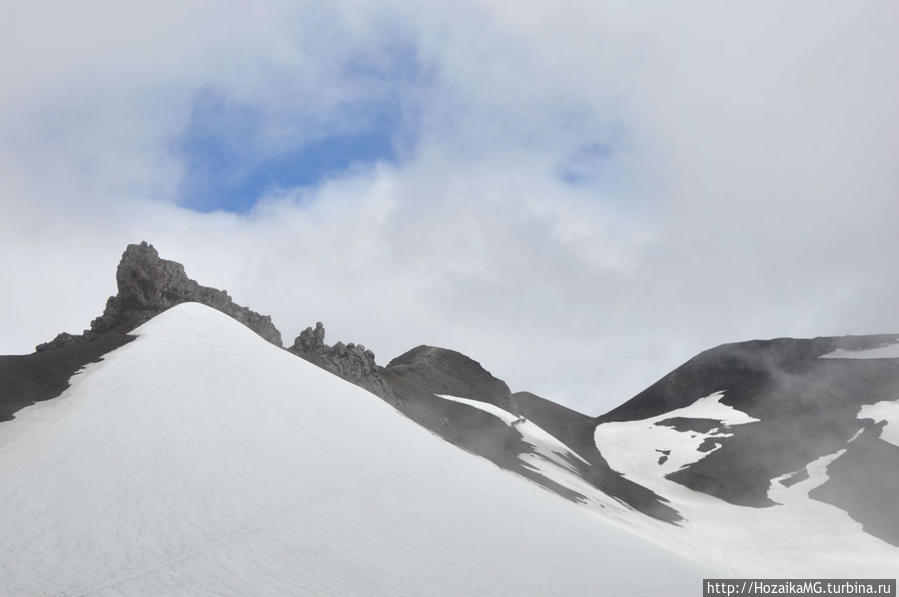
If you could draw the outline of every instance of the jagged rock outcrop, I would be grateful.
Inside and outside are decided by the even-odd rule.
[[[329,346],[324,343],[325,332],[322,322],[317,322],[315,328],[308,327],[296,338],[294,343],[288,350],[346,380],[374,391],[380,369],[375,362],[375,354],[370,350],[366,349],[364,345],[351,343],[345,344],[339,341],[333,346]]]
[[[40,352],[91,341],[103,334],[113,331],[122,333],[129,332],[149,319],[171,307],[184,302],[198,302],[214,308],[239,321],[273,344],[281,346],[281,336],[268,315],[261,315],[246,307],[235,304],[226,291],[203,286],[188,277],[180,263],[160,258],[155,248],[147,243],[128,245],[117,268],[116,277],[118,293],[108,299],[103,314],[93,320],[90,329],[79,335],[63,333],[50,342],[38,345],[35,349]]]
[[[48,350],[75,346],[83,343],[94,337],[94,333],[89,330],[85,330],[83,334],[79,335],[75,335],[65,332],[60,333],[50,342],[40,344],[36,346],[36,352],[42,352]]]

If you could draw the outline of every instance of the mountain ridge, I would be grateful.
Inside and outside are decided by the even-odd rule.
[[[198,302],[214,308],[239,321],[273,344],[281,347],[281,334],[272,323],[270,316],[259,314],[234,302],[226,291],[202,286],[187,276],[183,265],[174,261],[161,259],[153,246],[144,241],[138,244],[131,244],[126,247],[116,271],[117,294],[108,298],[103,313],[92,321],[89,328],[79,335],[63,332],[50,341],[36,346],[36,353],[91,341],[104,333],[113,332],[129,332],[154,316],[175,305],[185,302]]]

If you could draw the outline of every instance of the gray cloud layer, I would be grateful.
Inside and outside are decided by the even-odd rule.
[[[125,243],[146,239],[204,283],[229,289],[238,301],[271,314],[287,339],[318,318],[326,322],[330,337],[366,343],[383,361],[421,342],[451,347],[473,355],[515,389],[529,389],[594,413],[618,404],[699,350],[724,342],[760,337],[899,332],[899,290],[894,263],[899,247],[899,113],[899,17],[895,3],[685,3],[643,9],[626,2],[537,5],[471,2],[429,7],[390,1],[337,3],[331,8],[272,3],[241,14],[202,4],[156,4],[140,13],[105,6],[21,5],[0,32],[0,76],[11,83],[0,100],[0,280],[0,352],[24,352],[62,330],[82,330],[114,289],[113,270]],[[208,88],[264,114],[269,148],[339,127],[355,101],[382,96],[401,103],[416,143],[404,148],[399,165],[364,164],[311,188],[271,190],[248,215],[193,213],[175,202],[184,167],[169,147],[187,125],[194,97]],[[385,76],[400,55],[414,77]]]

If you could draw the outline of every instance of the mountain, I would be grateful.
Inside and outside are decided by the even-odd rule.
[[[61,397],[19,411],[14,420],[0,425],[0,595],[271,595],[275,594],[442,595],[571,595],[598,583],[613,595],[638,589],[656,595],[695,593],[701,577],[718,572],[650,543],[583,508],[579,508],[444,442],[363,390],[276,347],[218,311],[194,302],[172,307],[131,332],[136,338],[81,370]]]
[[[368,350],[364,365],[345,378],[382,397],[410,418],[450,441],[573,501],[578,502],[701,561],[712,558],[744,574],[791,576],[800,573],[810,576],[894,575],[899,561],[899,385],[899,334],[793,340],[781,339],[722,345],[698,355],[629,401],[599,417],[587,416],[528,392],[514,392],[467,356],[438,347],[420,346],[379,367]],[[324,344],[324,328],[316,326],[321,352],[305,353],[300,337],[290,350],[339,375],[342,369],[315,356],[335,353]]]
[[[128,246],[116,273],[118,293],[82,335],[62,334],[30,355],[0,357],[0,438],[0,499],[12,516],[3,553],[20,554],[0,561],[0,591],[73,594],[214,592],[308,592],[570,594],[587,585],[589,571],[607,587],[662,594],[694,594],[702,575],[892,577],[899,561],[899,431],[899,335],[755,341],[720,346],[698,355],[635,397],[597,418],[528,392],[513,391],[476,361],[456,351],[422,344],[380,366],[371,350],[354,343],[327,345],[321,322],[303,331],[286,350],[270,318],[233,303],[227,292],[200,286],[177,263],[161,259],[150,244]],[[50,541],[56,558],[75,544],[86,546],[83,561],[56,581],[31,572]],[[313,521],[295,513],[343,491],[353,495]],[[384,584],[346,584],[332,577],[365,579],[381,568]],[[82,526],[96,513],[115,541]],[[243,564],[237,580],[222,563],[229,557]],[[664,590],[659,571],[678,570]],[[297,572],[285,568],[288,557],[300,562]],[[69,486],[82,497],[69,505]],[[507,505],[515,520],[496,515]],[[103,453],[103,444],[128,458]],[[505,563],[487,575],[496,558]],[[625,578],[638,569],[644,578]]]
[[[779,503],[770,495],[772,484],[788,487],[809,478],[809,466],[827,459],[827,480],[811,489],[808,497],[840,507],[869,533],[899,547],[899,506],[891,505],[899,492],[899,444],[882,438],[888,424],[899,425],[899,335],[806,339],[782,339],[725,345],[699,355],[629,401],[597,419],[599,434],[614,432],[623,427],[612,422],[646,422],[703,438],[696,451],[705,455],[667,474],[665,478],[740,506],[767,507]],[[723,417],[702,410],[695,396],[718,396],[702,399]],[[734,424],[728,424],[727,410],[740,412]]]

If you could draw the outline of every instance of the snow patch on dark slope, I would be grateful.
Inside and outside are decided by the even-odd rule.
[[[592,426],[579,426],[579,420],[570,417],[571,410],[549,408],[549,403],[532,394],[520,394],[513,396],[505,382],[494,377],[476,361],[456,351],[430,346],[420,346],[391,361],[380,373],[388,394],[400,386],[407,390],[402,392],[399,409],[405,413],[415,412],[418,402],[424,401],[433,409],[434,404],[430,396],[450,395],[487,403],[513,414],[526,417],[567,446],[581,458],[572,460],[571,465],[576,468],[579,476],[590,486],[653,518],[676,523],[681,517],[662,497],[627,479],[610,467],[591,440]],[[503,425],[488,433],[479,430],[475,439],[475,453],[485,441],[498,447],[502,458],[500,465],[533,479],[536,473],[522,466],[522,454],[536,454],[531,444],[521,441],[521,431],[513,426]],[[441,428],[451,427],[448,422],[419,416],[418,420],[442,436]],[[445,412],[459,408],[454,402],[438,409]],[[459,421],[451,426],[457,430],[467,428],[465,421]],[[539,479],[534,480],[552,490],[553,486]],[[469,443],[459,444],[468,449]],[[407,388],[418,388],[410,393]]]
[[[381,397],[406,416],[451,443],[472,453],[488,459],[504,469],[517,473],[571,501],[584,502],[587,498],[569,485],[561,484],[525,464],[518,456],[534,449],[523,440],[521,433],[492,414],[473,406],[446,399],[416,381],[415,376],[409,380],[390,365],[386,368],[376,365],[373,353],[360,344],[337,342],[332,347],[324,342],[325,329],[319,321],[315,327],[309,327],[296,338],[289,351],[322,368]]]
[[[890,358],[861,359],[819,358],[840,349],[863,350],[895,342],[897,336],[868,336],[801,340],[784,339],[727,345],[702,353],[631,400],[597,419],[598,424],[646,419],[686,406],[713,392],[723,391],[722,403],[740,410],[759,421],[737,427],[720,447],[692,465],[670,474],[672,480],[736,504],[752,506],[768,506],[774,503],[766,496],[771,479],[797,470],[819,457],[842,448],[865,424],[858,419],[859,410],[865,405],[899,398],[899,360]],[[872,474],[891,475],[899,474],[899,460],[873,463]]]
[[[834,505],[846,511],[854,519],[862,524],[864,531],[894,545],[899,547],[899,508],[897,504],[899,489],[899,446],[882,440],[879,436],[882,432],[883,424],[867,426],[858,438],[849,443],[845,451],[827,467],[828,481],[810,491],[809,497]]]
[[[725,571],[696,564],[610,523],[585,508],[573,506],[443,442],[365,391],[277,348],[214,309],[187,302],[164,312],[133,331],[137,339],[111,352],[76,376],[60,398],[21,409],[15,419],[0,426],[0,595],[58,594],[90,596],[203,594],[514,595],[579,594],[588,586],[605,594],[694,595],[700,578],[719,576]]]

